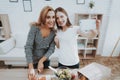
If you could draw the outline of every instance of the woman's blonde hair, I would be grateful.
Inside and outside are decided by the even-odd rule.
[[[46,19],[46,17],[49,11],[54,11],[54,9],[53,8],[49,6],[46,6],[41,10],[40,15],[37,22],[33,22],[29,24],[35,26],[41,26],[45,25]]]

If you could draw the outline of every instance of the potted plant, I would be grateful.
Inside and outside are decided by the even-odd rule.
[[[94,1],[90,1],[89,6],[90,10],[91,8],[92,10],[95,5],[95,2]]]

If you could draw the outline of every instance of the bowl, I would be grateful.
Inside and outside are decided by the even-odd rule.
[[[71,80],[72,76],[71,74],[71,70],[68,68],[64,66],[60,66],[62,67],[57,68],[57,73],[54,74],[58,77],[59,80]]]

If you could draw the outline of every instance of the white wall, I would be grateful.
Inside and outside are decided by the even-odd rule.
[[[112,0],[112,4],[109,17],[108,27],[106,33],[105,42],[104,43],[102,55],[105,56],[110,56],[110,55],[112,52],[114,48],[116,43],[117,43],[117,41],[120,36],[120,9],[119,11],[120,6],[119,3],[120,5],[120,0]],[[118,56],[120,52],[120,41],[119,43],[113,54],[113,56]]]
[[[55,8],[60,6],[64,7],[67,11],[71,20],[71,21],[74,25],[74,14],[77,13],[88,13],[88,1],[90,0],[86,0],[85,4],[76,4],[76,0],[68,0],[70,1],[64,0],[53,0],[49,1],[41,0],[32,0],[32,12],[24,12],[23,7],[23,5],[22,0],[18,0],[18,3],[12,3],[8,1],[10,0],[0,0],[0,7],[1,11],[0,12],[4,12],[4,11],[9,14],[11,27],[12,29],[12,33],[17,33],[22,31],[26,32],[26,29],[28,32],[28,26],[29,22],[33,21],[37,21],[40,11],[44,6],[49,5],[53,7],[55,10]],[[109,0],[105,0],[104,2],[100,0],[96,0],[96,6],[94,11],[96,12],[94,13],[101,13],[105,14],[107,12],[107,8],[108,6]],[[102,4],[102,8],[101,6]]]
[[[74,20],[75,13],[89,13],[88,6],[88,2],[91,0],[85,0],[85,4],[76,4],[76,1],[78,0],[53,0],[49,1],[41,0],[31,0],[32,2],[32,12],[24,12],[23,8],[23,4],[22,0],[18,0],[18,3],[12,3],[8,1],[10,0],[0,0],[0,14],[4,14],[5,13],[9,15],[10,22],[11,28],[11,30],[12,34],[21,33],[27,34],[29,30],[29,23],[33,21],[37,21],[40,11],[44,6],[49,5],[53,7],[55,10],[55,8],[60,6],[65,8],[67,11],[69,15],[71,21],[74,25],[74,22],[75,18]],[[104,43],[106,28],[107,30],[108,23],[107,25],[108,20],[109,6],[111,2],[111,0],[92,0],[95,1],[95,6],[93,14],[94,13],[99,13],[103,14],[103,19],[100,33],[101,33],[99,42],[98,51],[98,52],[96,53],[101,54],[103,49],[103,44],[100,43]]]

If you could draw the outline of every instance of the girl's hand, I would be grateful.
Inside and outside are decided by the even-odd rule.
[[[57,48],[61,47],[59,45],[59,41],[58,36],[55,36],[54,40],[57,47]]]
[[[59,42],[58,36],[55,36],[54,40],[56,44],[57,43]]]

